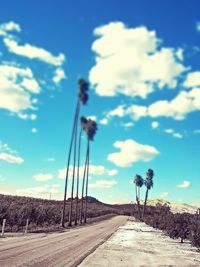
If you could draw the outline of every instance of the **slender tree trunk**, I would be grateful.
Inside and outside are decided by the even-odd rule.
[[[65,180],[65,185],[64,196],[63,205],[61,221],[61,226],[64,227],[65,214],[66,202],[67,192],[68,182],[69,168],[71,156],[72,148],[74,137],[74,133],[76,125],[78,115],[80,107],[79,99],[76,106],[76,108],[73,124],[73,128],[71,138],[69,151],[68,156],[68,160],[66,173]]]
[[[76,196],[76,203],[75,218],[75,225],[77,225],[78,209],[78,200],[79,184],[79,172],[80,162],[80,158],[81,142],[82,132],[82,128],[81,128],[79,136],[78,152],[78,159],[77,174],[77,181]]]
[[[136,185],[135,187],[136,193],[136,199],[138,210],[138,214],[140,220],[141,218],[141,214],[140,207],[139,194],[139,187],[138,189]]]
[[[146,208],[148,196],[148,191],[150,190],[146,189],[145,200],[143,208],[143,212],[142,219],[144,219]]]
[[[89,166],[90,150],[90,142],[88,137],[88,155],[87,168],[86,183],[86,189],[85,204],[85,208],[84,219],[84,223],[88,222],[87,221],[87,206],[88,200],[87,202],[88,192],[88,187],[89,171]]]
[[[74,137],[74,154],[73,171],[72,180],[71,195],[70,208],[69,215],[69,219],[68,226],[72,227],[72,221],[73,209],[73,205],[74,189],[74,184],[76,172],[76,154],[77,150],[76,152],[77,136],[78,120],[79,115],[79,111],[78,109],[78,113],[77,115],[75,128]]]
[[[83,177],[82,188],[81,203],[80,218],[80,224],[82,224],[83,214],[83,199],[84,195],[85,183],[86,172],[87,168],[88,156],[88,146],[87,148],[85,161],[84,172]]]

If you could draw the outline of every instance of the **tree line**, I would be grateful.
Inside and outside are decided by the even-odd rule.
[[[175,239],[179,238],[181,243],[183,243],[185,239],[189,240],[191,243],[193,245],[200,249],[200,209],[197,210],[196,214],[186,213],[187,212],[181,213],[172,213],[169,206],[159,204],[155,206],[146,206],[146,212],[143,221],[154,228],[161,230],[171,238]],[[139,219],[138,212],[134,215]]]
[[[55,230],[60,228],[61,214],[60,210],[61,210],[63,203],[62,201],[49,200],[26,197],[0,195],[0,227],[3,223],[3,219],[6,219],[6,232],[14,232],[23,231],[28,218],[29,222],[29,226],[28,227],[29,231],[38,231],[39,228],[43,231],[49,229]],[[126,215],[130,216],[132,209],[132,205],[113,205],[105,204],[99,201],[92,197],[88,196],[87,198],[88,206],[87,216],[91,220],[104,218],[104,216],[119,215]],[[66,208],[65,221],[69,221],[69,214],[71,201],[69,198],[66,202]],[[72,219],[74,222],[76,217],[79,222],[80,220],[80,212],[78,212],[77,217],[75,212],[76,204],[74,201],[73,203]],[[81,205],[81,199],[79,199],[78,202],[79,208]]]

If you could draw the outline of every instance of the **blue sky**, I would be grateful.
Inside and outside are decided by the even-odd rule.
[[[69,142],[76,99],[77,79],[82,76],[91,83],[89,104],[81,109],[82,115],[95,117],[100,127],[91,148],[90,194],[106,202],[129,202],[134,200],[133,176],[137,173],[145,177],[145,172],[149,167],[155,170],[154,187],[150,194],[150,198],[163,198],[173,201],[179,201],[196,204],[200,201],[198,164],[200,156],[200,123],[200,28],[199,1],[154,1],[60,1],[21,1],[15,2],[3,1],[1,5],[0,34],[0,192],[21,195],[28,195],[48,198],[50,193],[52,198],[62,199],[64,182],[62,178],[66,165]],[[82,165],[84,158],[84,146],[83,152]]]

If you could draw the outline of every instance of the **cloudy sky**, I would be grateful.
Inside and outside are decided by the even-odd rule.
[[[135,199],[132,180],[135,174],[145,176],[146,169],[151,168],[155,170],[154,187],[150,194],[151,198],[163,198],[173,201],[180,201],[194,204],[200,200],[199,188],[200,126],[200,19],[199,11],[200,5],[198,0],[155,1],[135,0],[117,1],[95,0],[85,0],[29,1],[22,0],[18,1],[2,1],[0,23],[0,192],[4,193],[42,197],[62,199],[65,169],[67,162],[67,155],[77,92],[77,79],[82,76],[90,81],[90,97],[88,105],[81,108],[81,115],[94,117],[100,126],[91,148],[90,188],[89,194],[105,202],[129,202]],[[83,139],[82,164],[83,166],[86,141]]]

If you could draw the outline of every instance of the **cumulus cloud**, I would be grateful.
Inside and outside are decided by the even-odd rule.
[[[21,29],[20,25],[12,21],[6,23],[0,24],[0,36],[7,36],[9,33],[14,31],[15,32],[20,32],[21,30]]]
[[[35,46],[30,44],[20,45],[14,39],[8,38],[4,38],[4,43],[10,52],[18,55],[26,57],[30,59],[37,59],[49,64],[56,66],[60,66],[64,63],[65,59],[65,58],[64,54],[61,53],[57,56],[52,55],[51,53],[43,48]]]
[[[160,197],[163,198],[165,198],[169,196],[169,192],[164,192],[162,193],[161,193]]]
[[[103,189],[107,189],[111,188],[117,184],[117,181],[113,180],[109,181],[110,180],[99,180],[94,183],[89,183],[89,188],[94,188]]]
[[[46,181],[51,180],[53,179],[53,175],[52,174],[40,173],[41,174],[34,175],[33,178],[37,181],[42,182]]]
[[[8,144],[4,143],[1,140],[0,142],[0,160],[2,160],[12,164],[22,164],[24,161],[25,160],[21,157],[17,155],[17,152],[9,147]]]
[[[13,66],[5,65],[0,65],[0,108],[8,110],[14,113],[20,114],[19,116],[23,117],[23,111],[29,109],[34,109],[34,100],[32,97],[33,94],[37,94],[40,92],[40,88],[37,82],[34,78],[33,74],[30,68],[21,68]],[[25,114],[25,117],[27,118]]]
[[[89,168],[89,173],[90,175],[99,176],[113,176],[117,174],[118,172],[117,170],[113,169],[108,169],[101,165],[93,165],[91,164]],[[63,179],[65,179],[66,173],[66,169],[61,169],[59,170],[58,171],[58,178]],[[82,178],[84,173],[84,166],[80,166],[79,170],[80,178]],[[73,172],[73,166],[70,166],[69,171],[69,177],[72,178]],[[76,169],[76,174],[77,172],[77,167]]]
[[[109,122],[110,121],[106,118],[104,118],[100,120],[99,123],[99,124],[103,125],[107,125]]]
[[[33,133],[37,133],[38,131],[38,129],[36,128],[32,128],[31,131]]]
[[[200,110],[200,88],[193,88],[188,91],[180,91],[178,95],[174,99],[170,100],[160,100],[156,101],[148,106],[136,105],[134,104],[127,107],[123,106],[124,107],[120,106],[108,112],[107,115],[110,118],[116,116],[120,117],[129,116],[134,120],[137,120],[143,117],[153,117],[151,118],[166,117],[171,118],[177,120],[181,120],[185,119],[188,114],[192,112]],[[117,114],[116,110],[120,109],[121,113]]]
[[[169,129],[165,129],[164,132],[171,135],[175,138],[182,139],[183,137],[183,135],[177,132],[175,132],[175,130],[170,128]]]
[[[159,155],[159,152],[155,147],[148,145],[141,144],[131,139],[127,139],[129,140],[121,141],[117,141],[114,143],[114,147],[120,150],[119,152],[112,153],[108,155],[107,159],[112,162],[116,165],[120,167],[128,167],[139,161],[143,161],[147,162],[152,160],[155,156]]]
[[[19,56],[16,61],[10,62],[4,60],[0,67],[0,108],[4,109],[10,112],[11,115],[17,115],[20,119],[27,120],[34,120],[38,117],[33,110],[37,110],[36,104],[38,103],[38,97],[41,92],[41,87],[44,82],[42,74],[36,80],[35,71],[32,67],[25,67],[26,63],[20,63],[21,58]],[[46,80],[46,88],[51,87],[55,88],[59,84],[61,80],[66,78],[63,68],[65,58],[64,54],[60,53],[56,56],[42,47],[38,47],[30,44],[19,45],[19,37],[16,38],[15,34],[21,32],[21,28],[19,24],[12,21],[11,22],[0,24],[0,36],[9,52],[21,56],[31,59],[35,59],[48,64],[48,68],[44,73],[48,72],[49,80]],[[39,67],[40,62],[36,62]],[[2,52],[1,54],[2,58],[4,55]],[[52,68],[49,68],[50,64]]]
[[[134,126],[134,123],[132,122],[127,122],[125,123],[121,123],[121,126],[125,128],[125,129],[130,128]]]
[[[0,160],[6,161],[6,162],[14,164],[22,164],[24,161],[24,159],[18,156],[9,154],[7,153],[0,153]]]
[[[57,68],[54,72],[53,82],[57,84],[61,82],[62,80],[67,78],[63,69],[61,68]]]
[[[93,115],[89,116],[87,116],[87,119],[90,119],[94,121],[97,121],[97,116]]]
[[[153,121],[151,124],[152,129],[155,129],[159,127],[159,123],[157,121]]]
[[[133,97],[138,96],[144,98],[154,90],[156,84],[159,89],[163,89],[166,85],[170,88],[176,87],[178,78],[187,69],[182,63],[183,56],[180,49],[162,47],[162,42],[157,36],[155,31],[149,30],[144,26],[133,28],[128,28],[123,22],[113,22],[95,29],[94,33],[97,38],[92,45],[92,49],[96,55],[96,63],[90,71],[89,77],[91,84],[95,86],[96,93],[101,96],[113,96],[121,94]]]
[[[42,198],[51,199],[49,198],[60,199],[63,193],[58,190],[59,189],[53,188],[48,188],[44,186],[45,187],[39,186],[35,187],[30,187],[26,188],[16,189],[16,195],[23,196],[31,197]]]
[[[180,184],[176,186],[179,188],[188,188],[190,186],[190,182],[186,180],[185,180]]]
[[[200,71],[194,71],[196,72],[191,72],[187,74],[186,78],[183,84],[183,86],[188,87],[196,87],[200,86]]]

